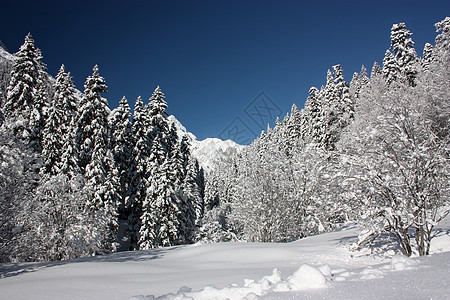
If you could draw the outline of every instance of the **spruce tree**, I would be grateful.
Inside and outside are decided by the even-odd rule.
[[[93,74],[86,79],[84,95],[84,103],[80,110],[80,114],[77,125],[77,138],[80,149],[80,169],[83,171],[89,186],[93,189],[93,195],[87,201],[87,206],[94,211],[102,210],[106,215],[109,221],[110,231],[110,250],[114,249],[113,245],[118,224],[116,203],[119,199],[117,192],[117,188],[118,184],[117,179],[112,172],[113,158],[109,143],[110,130],[109,129],[108,118],[109,112],[107,100],[100,95],[108,90],[103,78],[99,74],[97,64],[93,69]]]
[[[383,60],[383,67],[382,71],[387,83],[390,84],[393,82],[397,82],[401,77],[400,73],[401,73],[400,67],[395,59],[395,57],[390,50],[386,50],[385,56]]]
[[[154,92],[147,107],[150,118],[150,124],[148,135],[151,141],[151,149],[145,167],[149,174],[150,183],[146,184],[146,193],[142,201],[142,213],[140,217],[139,244],[139,249],[145,249],[153,247],[168,246],[183,243],[185,238],[184,235],[186,223],[184,217],[183,203],[179,196],[177,183],[179,180],[177,173],[183,174],[177,171],[176,149],[175,134],[171,133],[166,116],[167,103],[164,99],[164,95],[158,85]]]
[[[371,73],[370,77],[373,78],[374,78],[382,74],[382,70],[379,64],[375,61],[371,71]]]
[[[418,59],[417,54],[414,48],[414,43],[411,38],[412,34],[406,27],[405,23],[400,23],[398,24],[393,24],[391,31],[391,41],[390,48],[386,51],[383,63],[383,73],[386,80],[390,85],[393,82],[406,82],[411,86],[415,86],[415,80],[417,76],[418,68]]]
[[[443,51],[447,51],[447,55],[450,50],[450,17],[446,17],[445,19],[435,24],[436,30],[439,34],[437,35],[435,39],[435,43],[436,47]]]
[[[149,104],[144,107],[144,111],[148,111],[150,119],[147,134],[151,144],[151,148],[144,165],[146,172],[150,176],[144,176],[150,179],[148,183],[144,184],[145,190],[145,194],[141,196],[142,208],[142,214],[140,215],[139,246],[140,249],[145,249],[162,246],[166,235],[163,231],[169,230],[168,224],[161,224],[168,221],[166,216],[169,212],[167,209],[168,203],[172,202],[171,198],[175,194],[175,190],[170,190],[169,181],[168,145],[167,141],[169,132],[168,124],[165,118],[167,105],[164,99],[164,95],[158,86],[152,95]]]
[[[6,118],[12,126],[13,133],[19,137],[26,138],[29,142],[32,134],[32,130],[29,126],[32,112],[35,108],[35,101],[39,87],[41,72],[40,54],[35,47],[33,37],[30,33],[25,37],[25,41],[16,55],[16,59],[14,63],[9,85],[7,89],[7,97],[4,105],[3,112]]]
[[[340,123],[342,128],[348,125],[350,121],[354,116],[354,102],[350,95],[350,86],[348,82],[344,80],[343,71],[340,65],[333,66],[335,78],[334,82],[336,87],[336,94],[335,96],[338,100],[338,107],[340,115]]]
[[[183,185],[184,201],[185,203],[184,208],[184,212],[187,226],[188,233],[191,229],[190,226],[194,225],[198,226],[200,222],[204,215],[205,210],[204,193],[204,176],[203,169],[199,165],[198,161],[193,157],[189,154],[187,162],[186,175]],[[189,236],[189,233],[186,235]]]
[[[406,79],[410,86],[415,86],[415,79],[417,76],[417,65],[418,59],[417,54],[414,48],[415,44],[411,38],[412,34],[406,27],[405,23],[401,23],[392,25],[391,34],[391,48],[390,48],[401,71],[401,73]]]
[[[65,74],[64,65],[62,65],[56,77],[56,91],[51,104],[48,109],[43,136],[43,143],[42,155],[44,160],[44,164],[41,173],[52,176],[58,174],[60,171],[60,160],[62,156],[63,144],[65,140],[64,133],[65,129],[63,127],[63,116],[64,112],[59,102],[60,88],[64,82]]]
[[[421,59],[422,66],[424,69],[428,69],[430,64],[432,60],[433,54],[433,47],[431,44],[427,43],[426,43],[423,50],[422,61]]]
[[[336,90],[335,79],[334,73],[330,70],[327,70],[326,85],[321,89],[320,94],[322,104],[321,107],[320,133],[318,141],[318,147],[329,150],[333,150],[334,144],[334,137],[338,128],[337,127],[339,110],[338,105],[339,98]]]
[[[292,146],[295,146],[296,141],[298,141],[302,134],[301,133],[303,117],[301,112],[299,110],[295,104],[293,104],[291,108],[291,112],[287,123],[288,139],[294,143]]]
[[[142,98],[139,96],[136,101],[132,118],[131,137],[131,154],[129,174],[130,174],[130,180],[127,202],[125,202],[125,206],[128,213],[128,218],[132,233],[131,236],[131,249],[138,249],[138,245],[140,226],[140,217],[142,213],[143,202],[146,196],[150,178],[147,168],[147,161],[149,157],[151,145],[151,142],[148,135],[150,118],[146,109],[144,109]]]
[[[68,151],[69,143],[73,143],[71,134],[74,129],[74,120],[76,113],[77,106],[77,101],[74,95],[75,92],[73,84],[69,74],[65,72],[64,64],[62,65],[55,79],[55,92],[50,106],[47,111],[43,133],[42,150],[42,154],[44,161],[44,165],[41,172],[48,175],[55,175],[63,171],[63,157],[65,152]]]
[[[350,97],[353,98],[356,103],[360,95],[362,89],[369,83],[369,79],[368,75],[367,70],[364,65],[362,65],[361,70],[359,74],[355,72],[353,76],[352,80],[350,84]]]
[[[188,242],[192,240],[193,234],[196,226],[199,226],[200,223],[205,211],[204,192],[205,187],[203,171],[199,165],[197,160],[192,155],[190,151],[190,144],[187,137],[183,136],[178,148],[179,160],[178,164],[183,171],[181,178],[180,176],[181,192],[180,198],[182,202],[183,212],[183,236],[185,241]]]
[[[62,124],[64,124],[63,138],[62,156],[60,160],[61,167],[60,165],[61,172],[65,174],[71,179],[81,173],[81,169],[79,167],[79,149],[76,143],[77,141],[76,135],[77,133],[77,118],[79,114],[79,108],[80,102],[76,96],[76,91],[70,72],[65,74],[61,82],[56,84],[54,97],[58,99],[58,104],[64,113],[63,114]]]
[[[33,109],[31,113],[29,126],[30,126],[31,133],[30,140],[34,148],[40,153],[42,149],[42,141],[44,128],[45,126],[46,112],[49,106],[51,105],[53,92],[50,76],[45,72],[46,68],[46,64],[44,64],[42,60],[43,58],[40,48],[36,48],[36,53],[37,61],[39,65],[39,73],[36,93],[34,99],[34,104]]]
[[[131,179],[130,171],[131,151],[131,123],[130,119],[131,115],[127,99],[124,96],[120,101],[118,107],[112,111],[110,119],[111,133],[111,144],[114,157],[114,164],[113,168],[115,173],[117,174],[120,185],[118,192],[121,199],[119,210],[122,214],[122,217],[125,217],[126,212],[126,198],[128,197],[127,193]]]
[[[322,102],[320,98],[320,93],[318,89],[312,86],[309,91],[309,95],[305,103],[305,111],[304,111],[306,122],[305,126],[302,127],[302,132],[303,139],[305,143],[313,142],[317,144],[320,140],[320,138],[322,131]]]
[[[108,137],[108,121],[107,102],[105,98],[101,97],[101,94],[107,92],[107,87],[103,78],[99,74],[97,65],[95,65],[93,69],[93,74],[87,78],[84,86],[85,88],[80,109],[77,118],[77,132],[76,136],[77,140],[77,145],[80,152],[79,157],[79,164],[83,174],[86,172],[86,167],[92,160],[93,148],[101,142],[104,149],[106,148]]]

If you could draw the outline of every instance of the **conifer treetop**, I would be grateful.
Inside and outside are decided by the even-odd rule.
[[[159,114],[159,115],[166,116],[167,102],[165,101],[165,97],[163,92],[161,90],[159,84],[154,91],[150,99],[150,103],[149,103],[152,116]]]
[[[441,48],[445,48],[449,50],[450,50],[450,17],[446,17],[445,19],[435,24],[437,34],[438,33],[439,33],[436,38],[435,41],[436,47],[438,44]]]
[[[87,97],[91,97],[100,96],[101,93],[106,93],[107,91],[107,87],[105,83],[105,79],[101,76],[99,74],[99,69],[97,63],[93,68],[93,73],[91,76],[87,77],[84,87],[85,87],[85,93]]]

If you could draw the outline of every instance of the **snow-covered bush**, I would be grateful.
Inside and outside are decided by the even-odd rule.
[[[109,253],[112,249],[104,248],[109,244],[105,240],[108,236],[108,223],[105,214],[100,210],[93,212],[86,207],[86,199],[92,191],[87,188],[83,178],[79,176],[69,180],[67,176],[62,174],[48,178],[39,186],[33,199],[22,204],[18,226],[23,229],[19,242],[21,249],[26,250],[16,254],[16,260],[37,261],[62,260],[91,255]]]
[[[216,207],[206,212],[201,221],[196,231],[194,240],[199,243],[208,243],[229,242],[233,242],[239,240],[238,236],[235,231],[227,216],[229,213],[229,209],[225,206],[219,206],[221,207]]]

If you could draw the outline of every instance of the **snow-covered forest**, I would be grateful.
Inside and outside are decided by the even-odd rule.
[[[265,131],[251,144],[231,151],[205,172],[188,135],[179,130],[167,113],[167,102],[159,85],[148,100],[136,99],[132,112],[125,96],[117,108],[110,110],[106,97],[107,85],[97,65],[86,80],[83,93],[77,90],[68,71],[62,66],[54,78],[47,73],[43,55],[29,33],[18,53],[12,55],[0,49],[0,262],[56,261],[110,253],[120,250],[143,250],[184,244],[238,241],[267,242],[288,242],[336,229],[351,221],[364,226],[354,250],[371,245],[381,236],[391,236],[390,242],[400,247],[406,256],[430,254],[434,226],[450,212],[449,118],[450,106],[450,17],[436,24],[437,35],[433,44],[426,44],[421,56],[417,54],[410,32],[404,23],[394,24],[391,31],[391,43],[381,64],[375,62],[369,75],[365,66],[349,82],[344,79],[342,65],[334,65],[326,74],[326,81],[321,88],[311,87],[303,110],[293,105],[290,114]]]

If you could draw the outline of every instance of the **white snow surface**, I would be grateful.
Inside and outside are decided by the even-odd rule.
[[[226,243],[180,246],[143,251],[125,252],[61,262],[6,264],[0,265],[0,299],[191,299],[378,299],[447,299],[450,294],[450,226],[448,220],[437,232],[438,247],[431,256],[407,258],[392,250],[376,255],[363,251],[351,252],[349,245],[357,240],[357,227],[349,227],[337,232],[323,234],[288,243]]]
[[[174,124],[177,131],[177,134],[180,139],[180,141],[183,136],[186,136],[190,142],[196,141],[197,139],[195,135],[188,131],[174,115],[169,115],[168,118],[167,118],[170,125]]]
[[[226,140],[224,141],[218,138],[209,138],[199,141],[196,136],[187,130],[175,116],[172,115],[168,116],[169,124],[174,124],[177,130],[178,137],[186,136],[191,144],[192,155],[197,159],[200,165],[207,173],[218,167],[221,163],[237,152],[241,151],[245,146],[238,144],[231,140]]]

